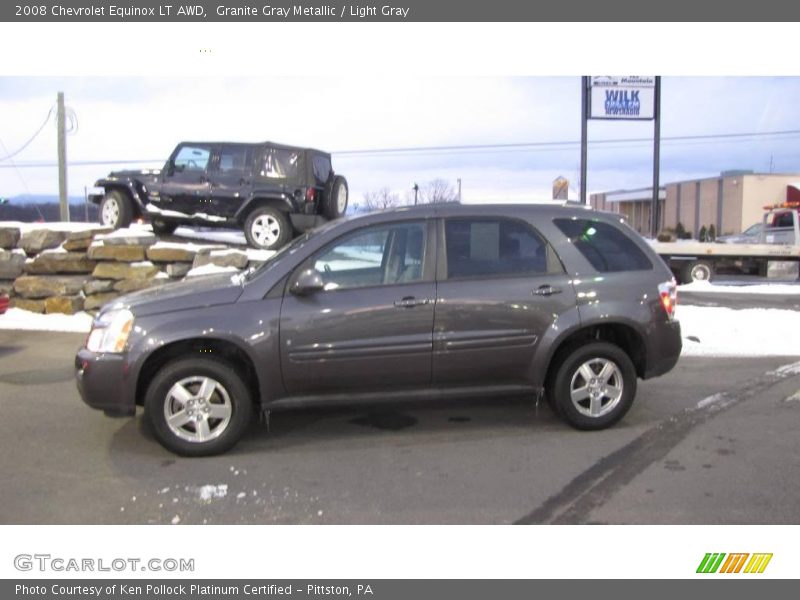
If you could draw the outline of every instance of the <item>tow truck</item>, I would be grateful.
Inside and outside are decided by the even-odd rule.
[[[680,283],[690,283],[696,281],[711,281],[719,268],[734,268],[746,273],[766,276],[770,261],[787,261],[800,262],[800,200],[776,205],[766,206],[762,221],[763,226],[757,243],[739,244],[727,244],[689,240],[670,242],[650,241],[651,245],[671,269]]]

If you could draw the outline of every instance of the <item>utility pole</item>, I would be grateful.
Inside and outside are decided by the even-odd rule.
[[[66,149],[66,133],[64,96],[64,92],[58,92],[57,101],[57,128],[58,162],[59,195],[60,213],[60,219],[67,222],[70,220],[67,190]]]
[[[581,79],[581,154],[580,177],[580,201],[583,205],[587,203],[587,151],[588,143],[587,139],[588,135],[588,97],[590,80],[588,76],[583,76]]]
[[[458,190],[458,202],[461,203],[462,197],[462,182],[461,178],[457,178]]]
[[[655,76],[654,101],[654,130],[653,175],[653,193],[651,213],[652,220],[651,227],[651,233],[654,239],[659,234],[660,217],[660,202],[659,197],[660,175],[660,130],[661,94],[661,76]]]
[[[418,195],[419,187],[417,183],[414,183],[413,187],[412,188],[414,191],[414,204],[416,207],[418,200]]]

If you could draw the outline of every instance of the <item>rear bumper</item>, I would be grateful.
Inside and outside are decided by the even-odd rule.
[[[324,217],[317,214],[310,214],[290,213],[289,216],[293,228],[301,233],[322,225],[329,221]]]
[[[132,385],[129,379],[129,366],[127,362],[127,356],[123,354],[106,354],[94,353],[83,348],[78,351],[75,359],[76,383],[80,396],[87,405],[95,409],[102,410],[107,416],[133,416],[135,412],[135,399]]]
[[[678,362],[682,348],[681,330],[679,321],[674,320],[667,322],[659,323],[652,335],[648,335],[648,359],[646,365],[646,370],[642,378],[647,379],[665,374],[671,370]]]

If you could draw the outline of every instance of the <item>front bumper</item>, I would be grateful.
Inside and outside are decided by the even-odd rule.
[[[76,379],[77,387],[81,397],[88,406],[104,411],[105,415],[119,417],[135,415],[135,387],[130,376],[126,354],[97,353],[90,352],[85,348],[81,348],[78,352],[75,359]]]

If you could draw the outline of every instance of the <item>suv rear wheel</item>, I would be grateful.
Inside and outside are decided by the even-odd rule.
[[[292,232],[291,225],[285,213],[273,207],[263,206],[251,211],[245,221],[244,228],[245,236],[249,245],[259,249],[276,250],[290,241]]]
[[[585,430],[594,430],[603,429],[612,425],[621,419],[631,407],[636,391],[636,372],[631,360],[625,352],[617,346],[606,342],[596,342],[579,346],[568,352],[558,366],[549,391],[555,404],[559,415],[575,428]]]
[[[326,188],[322,207],[324,216],[331,220],[343,217],[347,209],[349,196],[349,191],[347,183],[344,177],[336,175]]]
[[[192,358],[167,363],[156,375],[148,389],[145,398],[145,410],[158,441],[168,450],[184,456],[205,456],[224,452],[234,446],[242,436],[250,420],[252,400],[247,386],[232,365],[221,362]]]
[[[118,190],[111,190],[106,192],[100,205],[99,218],[101,224],[112,227],[115,229],[129,227],[133,217],[133,209],[130,198],[125,194]]]

